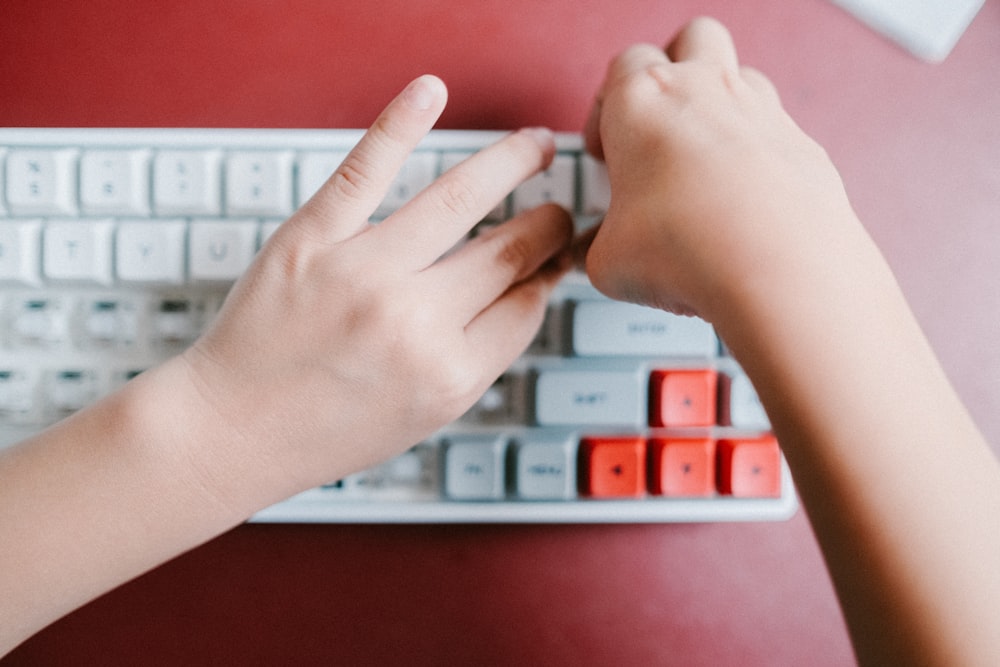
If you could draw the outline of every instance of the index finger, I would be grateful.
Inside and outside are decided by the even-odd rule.
[[[525,180],[546,167],[552,161],[556,148],[552,132],[543,128],[526,128],[509,135],[482,150],[443,174],[431,185],[372,230],[370,238],[382,248],[385,255],[403,258],[412,265],[422,269],[432,264],[457,243],[505,197]]]
[[[406,159],[433,126],[445,106],[447,91],[442,81],[430,74],[414,80],[388,105],[327,181],[302,208],[303,216],[296,216],[298,225],[310,225],[321,239],[334,243],[353,236],[366,227],[369,219],[382,201]]]
[[[589,153],[599,159],[603,159],[603,148],[601,142],[600,129],[603,101],[609,89],[635,73],[657,66],[669,64],[667,54],[660,48],[650,44],[638,44],[629,48],[611,61],[604,80],[597,95],[584,129],[585,144]]]

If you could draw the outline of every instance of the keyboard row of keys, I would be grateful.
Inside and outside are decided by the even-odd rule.
[[[140,369],[122,369],[111,371],[102,371],[91,368],[40,369],[26,366],[0,367],[0,424],[39,425],[55,421],[87,406],[114,388],[122,385],[139,373]]]
[[[95,294],[91,296],[75,296],[69,293],[40,292],[0,301],[0,348],[15,351],[68,349],[86,353],[102,350],[126,351],[132,349],[158,350],[160,355],[176,352],[178,348],[191,343],[206,326],[221,305],[226,293],[205,294],[196,298],[180,295],[158,297],[138,294]]]
[[[0,151],[0,174],[5,174],[5,186],[0,193],[0,212],[12,216],[135,216],[144,217],[183,216],[238,217],[242,216],[287,217],[316,191],[345,158],[348,151],[236,150],[188,150],[37,148],[26,147]],[[609,194],[603,169],[589,157],[560,153],[547,170],[516,189],[510,205],[515,213],[552,200],[570,209],[596,212],[606,210]],[[469,151],[416,151],[404,165],[375,217],[385,217],[429,185],[438,175],[468,157]],[[582,188],[576,187],[579,178],[591,181]],[[504,217],[509,211],[497,209],[496,217]]]
[[[93,343],[129,344],[137,339],[169,337],[187,340],[206,325],[223,300],[227,286],[208,286],[203,290],[171,290],[158,298],[155,292],[142,293],[127,289],[66,291],[57,289],[19,291],[0,301],[0,342],[13,347],[50,346],[64,340],[82,342],[85,349]],[[678,316],[651,308],[588,297],[551,303],[544,328],[533,348],[543,354],[590,358],[668,357],[673,358],[712,359],[720,354],[719,342],[711,326],[697,318]],[[558,375],[554,371],[546,382],[554,382]]]
[[[279,225],[278,221],[262,222],[254,219],[224,220],[74,220],[16,219],[0,221],[0,284],[28,287],[36,287],[46,283],[106,286],[117,284],[178,285],[193,283],[230,283],[237,279],[249,265],[260,247]]]
[[[456,501],[498,501],[510,499],[526,501],[566,501],[580,498],[609,499],[641,498],[649,496],[679,498],[708,498],[718,496],[745,498],[778,497],[782,487],[782,458],[774,436],[712,438],[708,436],[590,436],[531,434],[512,439],[503,433],[447,436],[439,448],[421,446],[391,462],[326,487],[345,496],[386,493],[409,485],[430,494],[439,488],[444,497]],[[435,467],[442,479],[436,483]],[[434,452],[440,452],[440,461],[435,460]]]
[[[711,368],[649,368],[645,365],[632,366],[618,370],[592,370],[585,364],[566,364],[555,370],[532,370],[533,382],[530,386],[532,423],[542,426],[619,426],[665,428],[692,428],[725,425],[752,430],[769,428],[767,417],[751,384],[741,372],[721,373]]]
[[[58,219],[27,218],[7,219],[0,217],[0,285],[36,287],[46,284],[108,286],[117,284],[134,285],[179,285],[205,283],[232,283],[246,270],[260,248],[281,224],[281,220],[262,220],[251,218],[227,219]],[[656,333],[639,323],[621,320],[614,316],[616,305],[608,303],[591,312],[581,313],[595,324],[589,328],[599,335],[604,327],[612,327],[600,337],[577,341],[581,349],[587,348],[594,354],[623,348],[609,343],[618,335],[633,355],[647,353],[640,347],[630,347],[645,334]]]
[[[636,382],[628,387],[601,382],[599,390],[588,390],[586,409],[578,409],[559,417],[545,407],[555,401],[572,401],[576,391],[567,386],[560,389],[570,392],[565,400],[560,393],[549,396],[538,389],[552,386],[543,382],[548,374],[531,371],[535,385],[522,395],[519,391],[514,395],[495,389],[488,392],[463,420],[467,424],[479,423],[488,425],[522,423],[545,427],[581,425],[665,428],[706,428],[718,425],[747,430],[764,430],[770,427],[767,417],[751,384],[742,373],[720,373],[713,369],[656,369],[650,374],[637,370],[629,375]],[[60,368],[10,360],[0,364],[0,421],[46,421],[46,417],[57,416],[84,406],[133,377],[155,361],[155,356],[142,357],[137,355],[133,364],[114,370],[96,368],[81,364]],[[616,414],[593,402],[601,401],[628,406]],[[587,371],[560,371],[564,377],[578,375],[585,379],[597,376]],[[641,379],[651,376],[652,384],[643,386]],[[69,400],[62,398],[70,394],[81,398]]]
[[[638,497],[648,493],[671,496],[708,496],[716,493],[739,497],[777,497],[781,490],[781,456],[777,441],[770,435],[763,437],[713,440],[706,438],[681,438],[603,437],[587,438],[582,441],[581,471],[583,476],[580,489],[587,495],[595,497]]]

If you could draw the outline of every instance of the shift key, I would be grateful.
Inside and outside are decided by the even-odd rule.
[[[608,300],[589,300],[572,303],[571,342],[573,352],[579,356],[627,356],[714,357],[718,351],[718,343],[712,326],[700,318],[677,315],[653,308],[627,303]]]
[[[540,425],[601,425],[640,426],[646,422],[648,405],[646,390],[647,378],[637,370],[571,370],[555,369],[537,373],[535,385],[535,420]]]

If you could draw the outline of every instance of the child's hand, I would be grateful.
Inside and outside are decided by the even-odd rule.
[[[844,257],[845,226],[860,229],[848,203],[838,175],[822,149],[806,136],[783,111],[773,86],[759,72],[739,67],[730,34],[712,19],[697,19],[681,32],[665,51],[649,45],[634,46],[612,62],[586,129],[588,150],[607,161],[613,201],[587,256],[587,270],[594,284],[611,296],[685,313],[695,312],[713,322],[735,304],[747,305],[756,297],[774,298],[774,289],[821,267],[824,255]]]
[[[272,476],[292,480],[292,491],[327,482],[395,455],[463,413],[528,345],[542,319],[549,292],[567,265],[564,251],[573,231],[568,213],[552,205],[529,211],[445,256],[510,190],[548,164],[555,150],[550,133],[538,129],[515,133],[450,171],[403,208],[376,226],[368,222],[407,156],[435,122],[445,104],[446,92],[440,80],[423,76],[388,106],[361,142],[320,191],[273,235],[247,274],[237,283],[215,324],[184,356],[205,407],[223,428],[239,434],[247,455],[281,467]]]

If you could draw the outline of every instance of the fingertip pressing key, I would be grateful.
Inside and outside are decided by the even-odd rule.
[[[529,127],[520,129],[518,133],[531,139],[541,148],[543,157],[541,168],[545,168],[551,162],[555,155],[556,150],[554,133],[550,129],[543,127]]]

